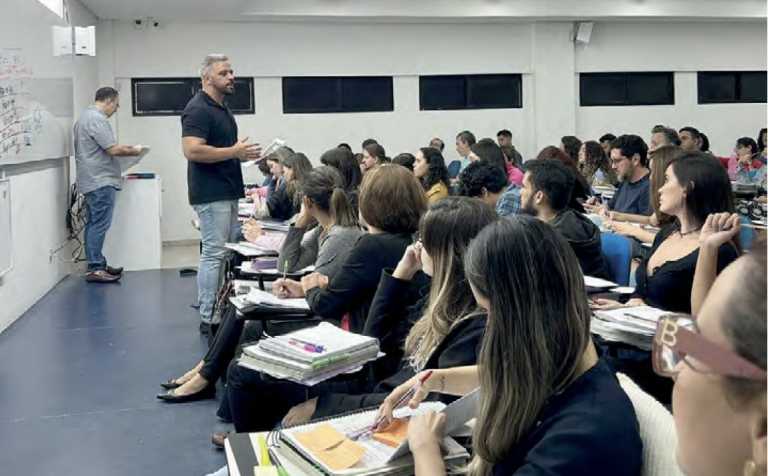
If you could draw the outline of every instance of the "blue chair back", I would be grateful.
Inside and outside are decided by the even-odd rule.
[[[460,172],[461,168],[461,162],[458,160],[454,160],[449,164],[447,168],[449,173],[449,177],[452,179],[456,178]]]
[[[601,237],[602,251],[606,259],[612,280],[621,286],[628,286],[630,281],[631,257],[631,244],[628,238],[612,233],[602,232]]]
[[[755,240],[755,230],[752,228],[742,227],[739,234],[742,249],[746,251],[750,250]],[[746,224],[751,226],[752,222],[747,216],[741,215],[739,217],[742,225]]]

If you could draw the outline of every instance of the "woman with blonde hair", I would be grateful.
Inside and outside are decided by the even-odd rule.
[[[607,362],[598,356],[590,334],[590,312],[583,280],[576,257],[567,242],[550,226],[534,217],[519,216],[512,220],[501,220],[487,227],[473,240],[465,257],[466,276],[478,304],[488,311],[487,323],[476,366],[436,369],[409,401],[409,406],[414,409],[432,392],[451,395],[464,395],[480,387],[480,395],[472,441],[474,456],[466,470],[470,476],[511,475],[555,475],[638,476],[642,462],[642,444],[633,407]],[[416,476],[444,476],[446,472],[440,447],[446,424],[445,415],[428,412],[410,419],[407,440],[414,457]],[[386,418],[385,427],[392,419],[393,405],[425,375],[423,371],[393,391],[379,409]]]
[[[284,424],[291,425],[381,404],[391,390],[425,368],[444,368],[457,365],[472,365],[476,363],[478,346],[486,325],[485,312],[479,310],[464,275],[464,256],[471,240],[485,227],[500,218],[490,206],[480,201],[466,197],[448,197],[431,205],[420,224],[419,237],[414,245],[410,246],[394,270],[384,270],[365,327],[364,334],[378,338],[386,357],[376,362],[373,378],[355,383],[354,394],[348,391],[348,385],[331,385],[323,387],[313,394],[315,398],[294,407],[283,420]],[[419,270],[432,277],[428,293],[416,302],[401,298]]]

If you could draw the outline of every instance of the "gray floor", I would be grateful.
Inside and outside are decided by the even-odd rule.
[[[207,344],[198,333],[198,315],[189,305],[196,300],[196,278],[181,278],[175,269],[127,273],[119,284],[97,285],[85,283],[81,275],[69,276],[0,336],[0,466],[1,474],[39,476],[60,475],[95,476],[180,475],[201,476],[224,465],[224,456],[210,445],[211,432],[230,428],[217,420],[214,414],[216,402],[211,401],[182,405],[163,404],[155,398],[160,382],[178,375],[196,363],[204,353]],[[197,247],[179,247],[166,254],[164,261],[167,266],[197,266]]]

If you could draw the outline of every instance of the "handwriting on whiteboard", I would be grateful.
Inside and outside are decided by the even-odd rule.
[[[26,63],[21,49],[0,49],[0,163],[4,157],[21,154],[25,147],[33,146],[35,138],[42,132],[42,116],[40,108],[36,103],[31,103],[28,98],[27,81],[33,77],[33,71]]]

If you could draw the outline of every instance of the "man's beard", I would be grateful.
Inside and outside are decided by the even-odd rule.
[[[216,90],[220,93],[224,95],[230,95],[234,94],[234,83],[230,84],[227,84],[221,87],[216,87]]]
[[[521,205],[520,212],[524,214],[533,216],[537,216],[537,213],[534,207],[533,200],[533,196],[530,196],[527,202],[522,204]]]

